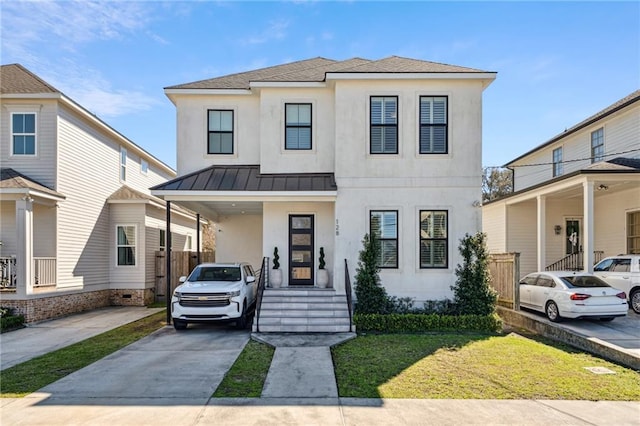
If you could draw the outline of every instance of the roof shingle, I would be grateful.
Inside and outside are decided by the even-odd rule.
[[[52,93],[59,93],[61,92],[19,64],[10,64],[0,66],[0,93],[5,94],[29,94]]]

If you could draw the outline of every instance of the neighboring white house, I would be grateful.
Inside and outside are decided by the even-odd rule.
[[[515,193],[483,205],[483,230],[488,236],[488,249],[493,252],[520,252],[520,275],[544,269],[583,269],[592,273],[594,262],[602,257],[624,253],[640,253],[640,91],[637,91],[508,163],[506,167],[513,170]]]
[[[151,195],[148,188],[175,177],[175,171],[135,144],[59,91],[20,65],[13,64],[0,67],[0,157],[1,167],[0,190],[0,270],[2,306],[16,306],[31,322],[99,306],[114,305],[143,305],[154,300],[155,276],[155,251],[164,246],[166,202]],[[174,223],[172,230],[174,250],[196,250],[196,220],[193,214],[182,209],[174,209],[172,213]]]
[[[319,250],[323,246],[334,292],[345,295],[345,259],[353,282],[364,235],[376,231],[381,236],[381,281],[390,295],[415,298],[416,303],[451,297],[456,265],[462,261],[457,249],[460,239],[481,229],[482,91],[496,78],[496,73],[406,58],[391,57],[380,60],[352,59],[341,61],[317,58],[164,88],[177,110],[177,178],[151,189],[153,194],[203,214],[216,222],[216,259],[222,261],[249,261],[258,269],[264,256],[273,258],[274,247],[278,247],[284,284],[289,289],[309,288],[317,284]]]

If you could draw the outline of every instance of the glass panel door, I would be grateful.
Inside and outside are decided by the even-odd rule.
[[[289,215],[289,260],[290,258],[289,281],[289,285],[313,285],[314,255],[314,243],[313,239],[314,231],[314,217],[311,215]]]
[[[566,235],[565,244],[565,253],[568,254],[578,253],[581,252],[581,233],[580,235],[581,228],[580,224],[581,220],[579,219],[566,219],[565,224]]]

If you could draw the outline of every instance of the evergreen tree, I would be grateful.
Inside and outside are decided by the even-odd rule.
[[[455,272],[457,277],[456,284],[450,288],[454,291],[454,303],[458,314],[488,315],[494,313],[497,299],[497,292],[490,286],[491,278],[488,267],[488,254],[485,242],[486,236],[483,232],[472,236],[468,234],[460,241],[459,251],[463,258],[463,265],[458,265]]]
[[[380,257],[380,246],[378,241],[374,235],[365,234],[362,242],[363,248],[360,252],[358,266],[356,270],[355,285],[355,292],[357,301],[355,309],[356,313],[388,313],[390,306],[389,300],[385,288],[381,286],[379,274],[380,269],[378,265]]]

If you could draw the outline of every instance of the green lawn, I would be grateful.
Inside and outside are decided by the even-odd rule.
[[[50,353],[38,357],[7,369],[0,371],[0,397],[8,398],[23,397],[114,352],[142,338],[165,325],[166,311],[161,311],[150,316]]]
[[[275,349],[265,344],[259,343],[255,341],[249,341],[242,352],[213,395],[213,397],[260,397],[273,356]]]
[[[332,349],[340,397],[397,398],[512,399],[636,400],[640,400],[640,375],[634,371],[564,346],[515,334],[499,336],[461,335],[453,334],[409,335],[365,335]],[[583,367],[605,367],[617,374],[596,375]]]

